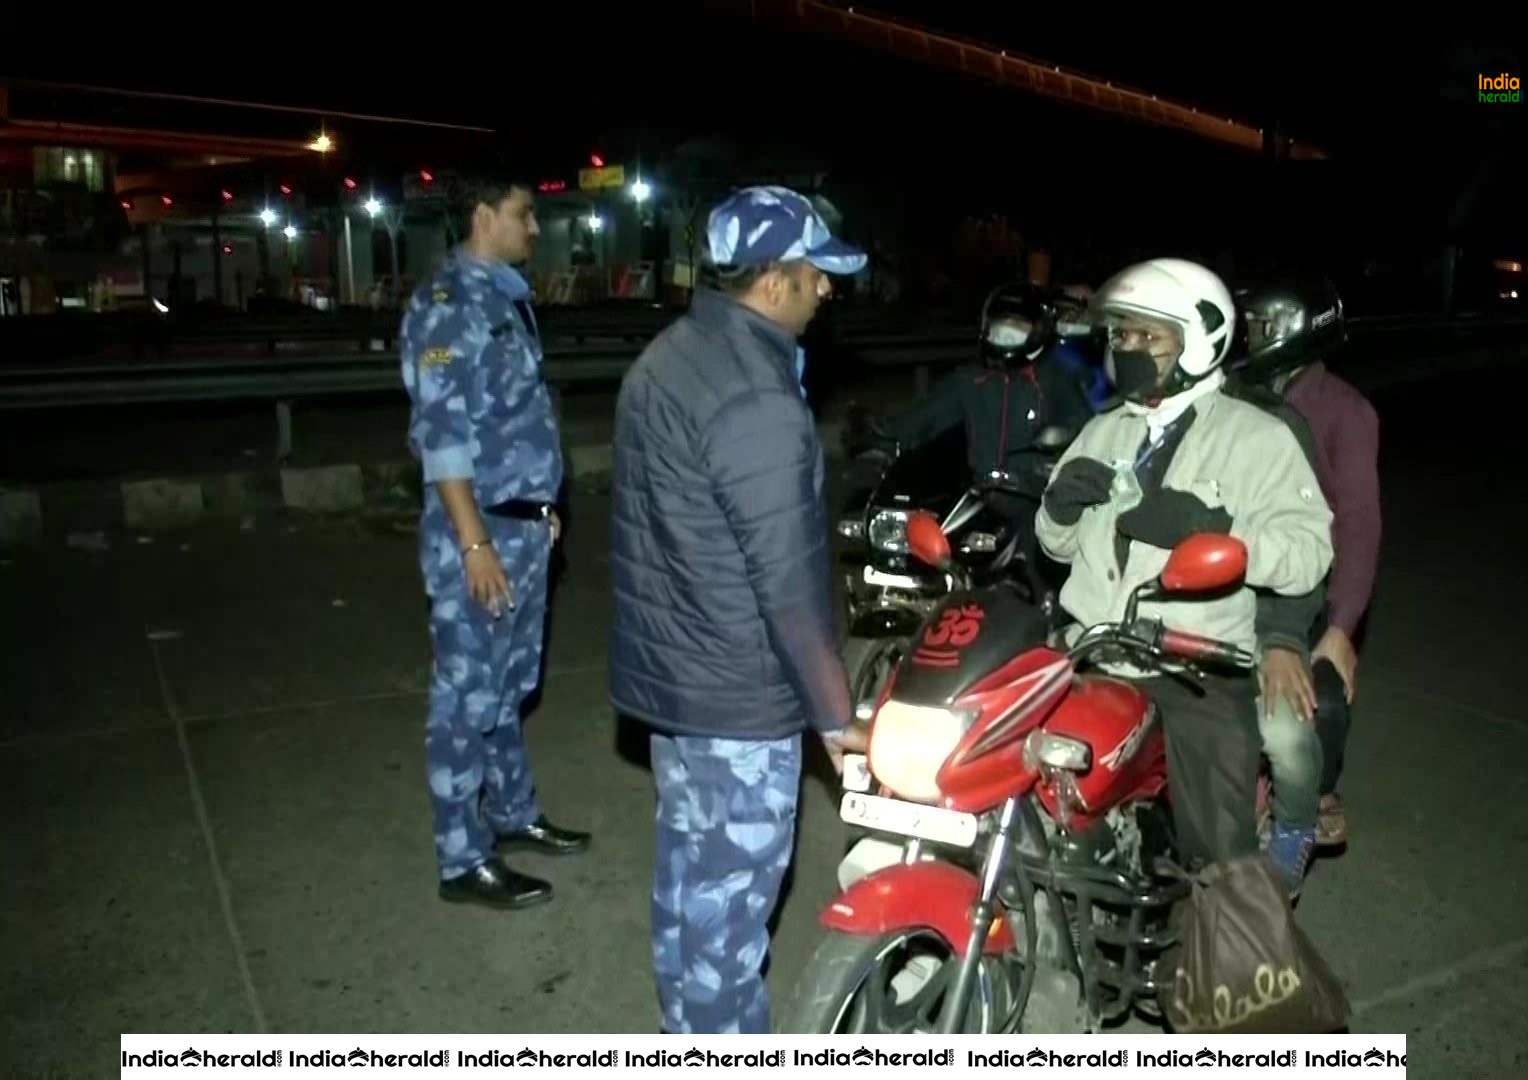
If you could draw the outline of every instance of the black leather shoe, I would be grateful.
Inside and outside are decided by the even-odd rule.
[[[514,832],[500,833],[498,837],[500,848],[512,850],[530,850],[553,855],[568,855],[581,852],[588,848],[591,838],[590,834],[554,827],[543,814],[531,826]]]
[[[552,897],[552,886],[545,881],[516,872],[497,860],[490,859],[464,874],[440,883],[439,893],[442,900],[457,903],[474,903],[501,909],[521,909],[549,901]]]

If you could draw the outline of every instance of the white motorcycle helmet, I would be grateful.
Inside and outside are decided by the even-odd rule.
[[[1096,293],[1092,305],[1097,317],[1111,330],[1106,366],[1109,379],[1127,400],[1156,409],[1207,381],[1217,386],[1223,378],[1218,371],[1232,348],[1236,314],[1232,295],[1220,277],[1203,266],[1183,259],[1161,258],[1129,266],[1109,279]],[[1144,367],[1138,360],[1122,373],[1117,325],[1122,317],[1133,316],[1174,324],[1181,331],[1183,347],[1167,375],[1157,378],[1153,364],[1149,385]]]

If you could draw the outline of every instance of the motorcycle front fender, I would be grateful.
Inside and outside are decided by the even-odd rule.
[[[853,618],[849,631],[850,636],[874,639],[908,639],[915,634],[922,622],[923,616],[912,610],[893,607],[871,609],[861,612]]]
[[[980,883],[973,874],[944,862],[925,861],[888,867],[865,876],[843,891],[824,911],[819,921],[824,927],[842,933],[869,936],[922,928],[933,929],[949,942],[958,956],[965,956],[971,933],[971,913],[979,898]],[[1016,941],[1010,924],[999,907],[982,950],[987,955],[1000,955],[1016,949]]]

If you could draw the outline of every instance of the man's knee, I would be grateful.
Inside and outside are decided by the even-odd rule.
[[[1276,779],[1284,777],[1287,782],[1303,778],[1313,778],[1320,772],[1321,752],[1320,742],[1313,724],[1303,720],[1284,704],[1280,703],[1271,713],[1261,718],[1260,725],[1264,755],[1268,758]]]

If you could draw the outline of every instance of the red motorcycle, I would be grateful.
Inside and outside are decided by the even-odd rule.
[[[934,517],[919,513],[907,523],[908,546],[919,559],[946,572],[957,586],[928,618],[880,695],[858,781],[847,766],[841,818],[896,846],[892,861],[849,883],[820,916],[827,934],[779,1015],[783,1033],[959,1033],[1090,1032],[1134,1009],[1156,1017],[1157,961],[1174,940],[1168,915],[1189,886],[1157,871],[1160,858],[1174,859],[1164,736],[1155,703],[1129,680],[1078,671],[1092,660],[1127,660],[1138,667],[1171,660],[1186,679],[1201,662],[1249,667],[1253,657],[1233,645],[1164,628],[1159,620],[1136,618],[1139,601],[1223,590],[1242,581],[1248,556],[1242,543],[1226,535],[1196,534],[1175,548],[1158,580],[1136,590],[1121,622],[1090,627],[1065,651],[1048,643],[1046,617],[1010,584],[970,590]]]

